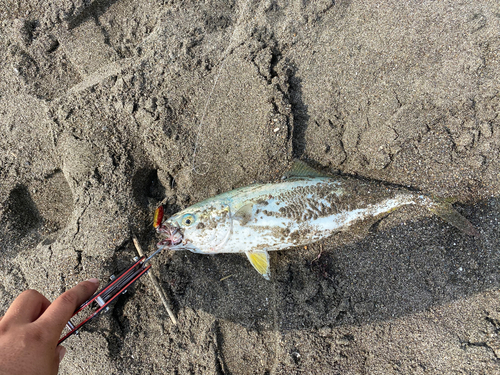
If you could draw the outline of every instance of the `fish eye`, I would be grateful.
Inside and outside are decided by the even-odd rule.
[[[188,226],[192,225],[195,221],[195,216],[191,214],[187,214],[182,217],[182,225],[187,226]]]

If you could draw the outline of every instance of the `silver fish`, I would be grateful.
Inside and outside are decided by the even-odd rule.
[[[402,188],[345,176],[332,176],[317,171],[300,161],[296,160],[291,170],[280,183],[255,184],[230,191],[195,204],[177,213],[168,219],[163,221],[163,208],[158,208],[155,214],[155,228],[166,237],[158,243],[158,247],[167,247],[173,250],[187,250],[197,253],[211,254],[220,253],[245,253],[253,266],[266,279],[270,279],[270,269],[268,251],[281,250],[314,242],[366,220],[378,219],[403,206],[410,205],[418,205],[423,206],[466,233],[477,236],[478,232],[470,222],[453,209],[450,203],[436,201],[426,196]]]

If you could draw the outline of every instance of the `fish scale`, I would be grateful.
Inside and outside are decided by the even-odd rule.
[[[398,195],[393,198],[352,210],[338,210],[327,200],[315,195],[327,188],[334,188],[338,184],[332,184],[330,179],[306,178],[301,178],[294,181],[289,181],[273,186],[274,190],[288,189],[296,193],[295,198],[303,193],[302,187],[317,187],[312,197],[303,199],[298,207],[290,209],[294,214],[290,215],[286,214],[289,203],[287,200],[280,200],[285,207],[276,204],[279,196],[268,201],[264,209],[260,209],[258,205],[252,205],[251,220],[241,226],[237,216],[233,220],[233,232],[221,252],[241,252],[261,250],[265,249],[267,251],[280,250],[294,246],[304,245],[328,236],[338,231],[346,229],[355,222],[376,216],[407,204],[415,204],[415,196],[405,194]],[[267,194],[270,185],[263,185],[254,193],[259,194],[258,199]],[[255,199],[242,198],[237,193],[232,201],[250,202]],[[326,208],[322,213],[318,209],[320,201]],[[294,198],[291,207],[296,206]],[[290,183],[296,187],[289,187]],[[258,236],[253,235],[258,232]]]

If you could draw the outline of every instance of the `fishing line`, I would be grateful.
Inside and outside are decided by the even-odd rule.
[[[207,162],[203,162],[199,165],[201,166],[206,164],[207,168],[204,172],[200,172],[195,164],[196,158],[197,148],[199,136],[200,135],[204,119],[206,115],[211,98],[220,76],[223,68],[225,64],[227,55],[223,56],[221,65],[215,79],[214,83],[207,99],[201,119],[198,125],[198,130],[196,134],[194,148],[192,158],[192,169],[195,173],[199,175],[203,175],[207,174],[210,168],[210,164]],[[234,36],[234,30],[233,33]]]
[[[232,47],[233,40],[235,36],[236,32],[239,28],[236,24],[230,38],[228,46],[224,51],[222,61],[217,73],[215,79],[203,110],[201,119],[198,125],[198,128],[196,134],[194,148],[192,158],[192,171],[199,175],[206,175],[210,168],[210,163],[204,161],[198,166],[206,166],[206,170],[200,171],[196,165],[196,157],[198,149],[198,141],[202,130],[202,126],[205,118],[208,111],[208,107],[210,103],[212,96],[226,62],[227,56],[234,51],[234,47]],[[244,5],[240,19],[244,17],[246,9],[250,0],[247,0]]]

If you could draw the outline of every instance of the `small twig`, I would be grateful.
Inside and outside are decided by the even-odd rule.
[[[235,275],[233,274],[226,276],[220,279],[220,281],[226,280],[227,279]]]
[[[149,277],[151,280],[169,316],[173,323],[173,324],[177,324],[177,320],[176,320],[175,316],[169,306],[168,300],[166,295],[164,291],[161,287],[156,278],[153,274],[152,272],[148,272]],[[140,245],[136,237],[134,235],[133,237],[133,242],[140,257],[144,256],[144,254]]]

